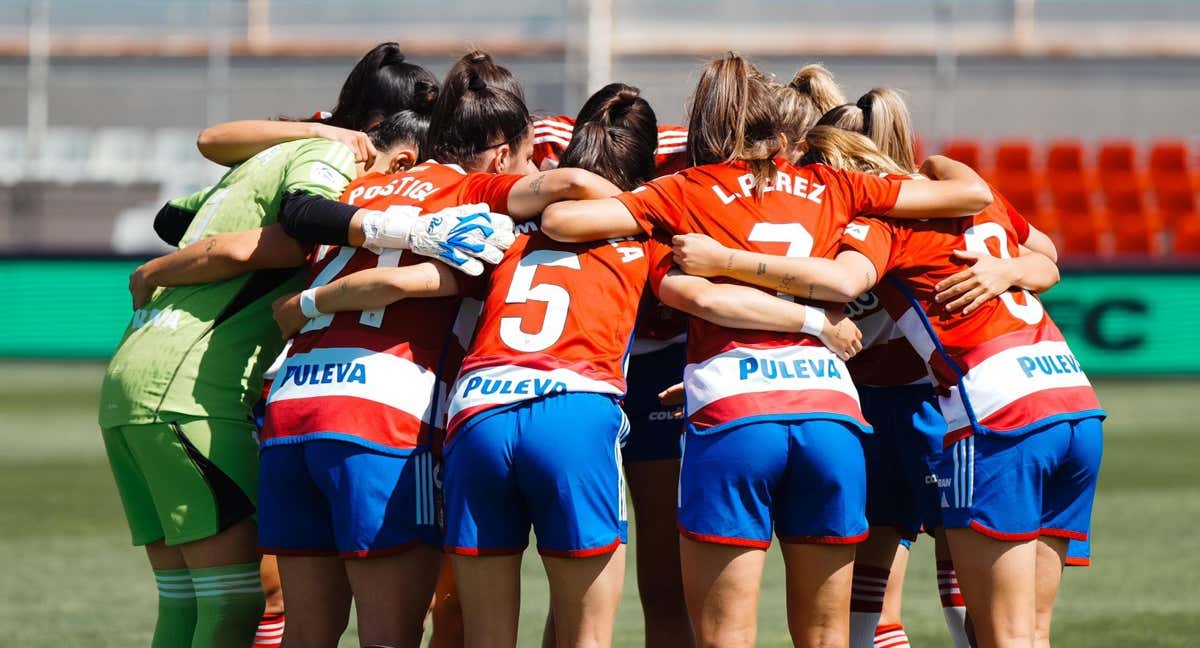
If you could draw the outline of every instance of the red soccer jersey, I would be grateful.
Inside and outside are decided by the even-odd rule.
[[[559,243],[536,231],[520,236],[489,276],[489,285],[477,333],[457,381],[449,409],[448,439],[465,420],[489,409],[554,393],[583,392],[623,395],[626,389],[624,367],[634,328],[638,306],[651,269],[669,266],[670,246],[645,237],[616,239],[582,244]]]
[[[575,119],[567,116],[553,116],[537,120],[534,124],[534,152],[533,159],[538,168],[544,170],[557,168],[560,157],[569,144],[573,133]],[[687,167],[686,143],[687,129],[681,126],[661,125],[658,128],[658,144],[655,154],[657,176],[669,175]]]
[[[797,168],[779,158],[776,179],[761,197],[754,194],[754,176],[745,163],[698,166],[657,180],[617,197],[647,232],[703,233],[732,248],[771,254],[832,258],[836,254],[843,228],[855,214],[888,212],[894,205],[900,186],[898,181],[816,165]],[[776,420],[818,418],[846,420],[864,426],[856,391],[844,363],[812,336],[731,329],[692,317],[688,334],[688,360],[684,381],[689,420],[697,430],[714,430],[757,416]]]
[[[430,443],[430,433],[439,427],[441,407],[474,327],[479,302],[458,297],[398,301],[380,310],[336,313],[311,320],[293,340],[290,352],[273,384],[263,436],[264,445],[317,437],[336,437],[397,452],[407,452]],[[507,195],[521,175],[468,174],[457,166],[428,162],[399,175],[369,174],[346,187],[343,201],[377,210],[396,205],[416,205],[428,212],[463,204],[486,203],[498,213],[507,210]],[[313,269],[313,287],[367,268],[415,265],[430,259],[400,250],[385,250],[381,255],[359,247],[324,248]]]
[[[914,221],[866,218],[850,223],[843,238],[843,248],[863,253],[898,290],[884,304],[919,355],[927,361],[939,392],[940,406],[948,425],[945,446],[974,433],[1020,433],[1033,430],[1051,420],[1074,419],[1104,415],[1089,382],[1060,332],[1036,297],[1025,290],[1011,290],[967,315],[950,312],[935,300],[937,283],[963,269],[964,264],[954,259],[953,250],[968,249],[1006,258],[1019,254],[1019,244],[1028,239],[1030,225],[1000,196],[993,205],[971,218]]]
[[[883,304],[903,298],[897,287],[886,281],[847,305],[847,313],[861,329],[863,349],[847,363],[854,383],[862,386],[889,387],[931,383],[929,371],[924,359],[914,350],[890,312]]]

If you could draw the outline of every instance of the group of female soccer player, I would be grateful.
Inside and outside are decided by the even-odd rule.
[[[879,88],[848,104],[825,68],[809,66],[781,85],[735,54],[703,66],[685,127],[663,126],[637,89],[617,82],[595,92],[576,117],[531,118],[518,80],[482,52],[458,60],[441,83],[384,43],[355,66],[333,111],[306,121],[234,122],[201,133],[201,153],[234,168],[214,187],[166,206],[155,229],[181,250],[146,263],[130,277],[136,316],[106,375],[100,423],[136,544],[145,545],[161,592],[154,646],[336,646],[354,600],[363,646],[418,646],[431,612],[434,646],[514,646],[520,607],[520,565],[532,527],[551,590],[544,645],[610,645],[625,572],[626,481],[637,521],[638,577],[648,645],[753,646],[759,583],[773,532],[784,550],[789,631],[799,646],[905,646],[898,603],[907,545],[922,530],[936,536],[943,604],[956,646],[1048,646],[1051,611],[1070,540],[1086,543],[1101,449],[1101,410],[1071,350],[1034,295],[1058,281],[1055,247],[968,167],[936,155],[917,167],[908,112],[897,92]],[[264,616],[257,553],[276,556],[283,592]],[[256,447],[247,426],[265,374],[270,381]]]

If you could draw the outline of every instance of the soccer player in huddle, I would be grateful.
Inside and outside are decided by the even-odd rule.
[[[860,219],[847,226],[837,260],[789,259],[737,252],[698,236],[679,241],[677,252],[684,267],[701,274],[714,273],[823,298],[846,301],[875,285],[884,276],[899,292],[884,304],[931,370],[947,430],[934,478],[940,490],[942,520],[979,645],[1000,646],[1047,642],[1054,600],[1070,540],[1087,541],[1102,446],[1101,425],[1104,413],[1067,343],[1032,291],[1044,290],[1058,279],[1052,260],[1040,255],[1021,255],[1021,246],[1042,247],[1046,239],[1000,197],[990,207],[968,218],[914,222],[878,218]],[[964,270],[956,249],[1024,261],[1016,289],[954,313],[938,298],[939,284]],[[807,159],[836,167],[888,172],[893,164],[866,137],[847,131],[820,126],[809,133]]]

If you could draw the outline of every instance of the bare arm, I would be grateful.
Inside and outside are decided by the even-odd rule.
[[[383,308],[402,299],[447,296],[456,294],[459,288],[458,279],[450,268],[442,263],[430,261],[410,266],[371,268],[352,273],[315,289],[314,302],[318,311],[327,314],[348,311],[363,311]],[[294,335],[309,319],[301,312],[299,293],[279,298],[273,306],[275,319],[286,339]]]
[[[542,214],[541,230],[553,239],[563,242],[584,242],[626,236],[634,236],[644,232],[624,204],[614,198],[560,202],[548,206]]]
[[[969,267],[938,283],[936,301],[945,304],[948,311],[961,311],[965,314],[969,314],[987,301],[1015,287],[1041,293],[1049,289],[1060,281],[1060,274],[1056,263],[1044,254],[1022,247],[1020,257],[1002,259],[980,252],[955,250],[954,254],[956,258],[973,263]]]
[[[245,120],[222,123],[206,128],[198,135],[197,148],[204,157],[216,163],[231,166],[244,161],[264,150],[278,144],[306,138],[321,138],[339,141],[347,145],[355,154],[355,160],[370,166],[377,153],[368,136],[361,132],[336,127],[316,122],[297,122],[270,120]]]
[[[930,156],[921,167],[921,174],[936,179],[930,182],[924,181],[902,182],[895,207],[885,215],[900,219],[959,217],[977,213],[990,205],[993,199],[990,188],[975,171],[968,166],[943,156]]]
[[[508,198],[509,215],[516,220],[526,220],[542,213],[551,204],[559,201],[607,198],[619,194],[621,190],[608,180],[586,170],[573,168],[562,168],[536,173],[522,178],[511,189]]]
[[[663,280],[659,289],[659,295],[664,304],[724,327],[790,333],[803,332],[807,316],[820,309],[791,302],[750,287],[731,284],[714,283],[705,278],[687,275],[673,269]],[[861,333],[854,324],[839,313],[826,313],[819,336],[823,343],[843,359],[848,359],[861,350]]]
[[[139,308],[147,302],[156,288],[210,283],[225,280],[253,270],[296,267],[304,262],[306,251],[299,243],[289,237],[278,224],[253,230],[223,233],[200,240],[179,250],[151,260],[138,267],[130,277],[130,288],[135,308]]]
[[[1058,258],[1058,253],[1055,245],[1052,239],[1045,233],[1031,226],[1030,227],[1030,233],[1023,245],[1024,248],[1044,255],[1057,264]]]
[[[673,236],[674,261],[685,273],[703,276],[724,276],[812,300],[850,302],[874,286],[878,279],[874,265],[861,253],[848,251],[842,253],[835,259],[778,256],[728,248],[700,233]]]

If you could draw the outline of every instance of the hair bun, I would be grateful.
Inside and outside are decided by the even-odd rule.
[[[488,53],[480,51],[476,51],[469,54],[467,58],[468,62],[475,64],[478,64],[491,62],[491,58]]]
[[[482,77],[473,71],[472,71],[468,79],[467,88],[473,91],[481,91],[487,89],[487,83]]]

